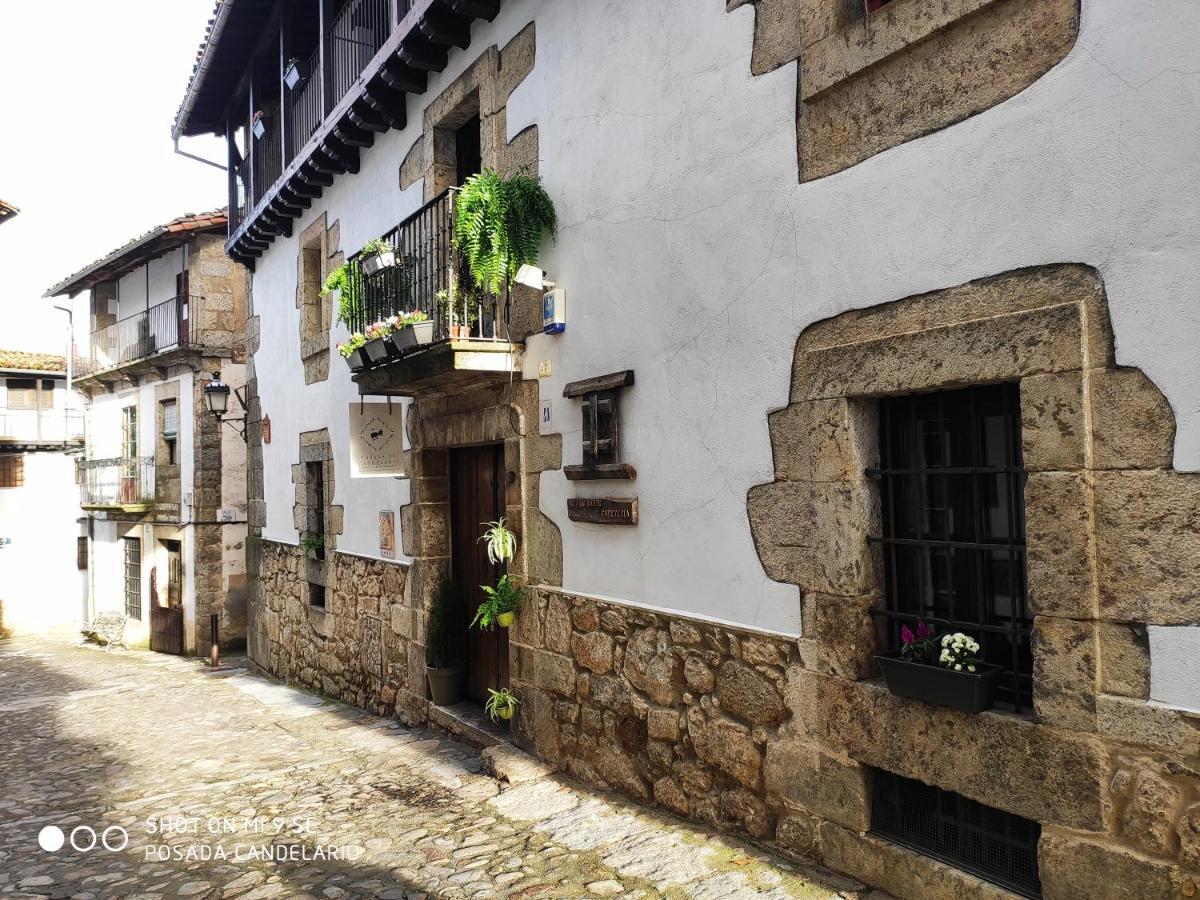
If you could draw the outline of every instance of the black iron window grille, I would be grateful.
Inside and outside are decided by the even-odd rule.
[[[1041,898],[1037,853],[1040,831],[1039,823],[982,804],[961,795],[881,770],[874,770],[874,780],[871,831],[878,836],[954,866],[1025,897]]]
[[[997,698],[1018,712],[1032,705],[1031,616],[1027,601],[1024,491],[1026,480],[1021,451],[1019,387],[1012,383],[888,398],[880,401],[881,467],[867,472],[880,480],[883,534],[871,539],[884,549],[886,603],[876,614],[884,619],[888,649],[900,649],[900,627],[925,620],[940,633],[963,631],[980,641],[982,660],[1003,667]]]

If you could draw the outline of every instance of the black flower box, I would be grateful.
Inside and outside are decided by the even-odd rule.
[[[993,706],[997,683],[1002,670],[999,666],[982,663],[976,664],[976,673],[954,671],[943,667],[908,661],[895,653],[876,656],[888,688],[892,694],[972,713],[984,712]]]

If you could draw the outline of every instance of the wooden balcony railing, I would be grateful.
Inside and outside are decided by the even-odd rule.
[[[327,0],[325,7],[338,12],[319,20],[319,32],[300,46],[291,46],[286,14],[275,17],[276,41],[267,40],[257,57],[247,62],[246,91],[235,100],[241,110],[225,120],[229,167],[229,254],[251,267],[278,234],[291,234],[291,224],[340,175],[359,171],[361,149],[371,147],[377,135],[407,123],[407,95],[424,93],[429,74],[445,70],[451,48],[467,48],[473,20],[496,17],[502,0],[342,0]],[[252,138],[253,117],[263,111],[266,129],[261,139]],[[284,76],[293,59],[303,75],[290,89]]]

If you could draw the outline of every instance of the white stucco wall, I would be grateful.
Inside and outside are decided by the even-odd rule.
[[[0,489],[0,537],[11,541],[0,548],[0,621],[4,628],[19,633],[77,635],[84,619],[84,574],[77,569],[77,549],[79,498],[74,476],[74,457],[58,452],[25,453],[23,487]]]
[[[795,138],[796,66],[755,78],[749,72],[754,10],[748,5],[728,15],[721,0],[568,3],[510,0],[493,23],[476,23],[470,51],[452,51],[450,66],[409,109],[409,129],[384,135],[362,155],[362,172],[338,179],[295,230],[323,211],[342,222],[342,247],[350,253],[420,205],[419,186],[400,193],[396,170],[420,128],[421,110],[488,45],[504,43],[533,18],[537,23],[537,66],[508,102],[509,137],[533,122],[539,125],[541,173],[563,223],[556,243],[546,247],[542,264],[569,294],[567,334],[528,341],[526,378],[548,359],[554,374],[540,383],[564,437],[564,463],[580,461],[577,406],[560,397],[565,381],[633,367],[638,382],[623,400],[623,455],[640,473],[633,485],[570,484],[556,471],[542,476],[541,507],[562,529],[567,589],[691,612],[794,634],[800,628],[798,591],[765,579],[744,515],[747,488],[773,478],[765,413],[786,403],[794,342],[802,328],[823,318],[1018,267],[1063,261],[1091,264],[1103,273],[1110,300],[1119,364],[1141,367],[1167,395],[1178,421],[1176,467],[1200,470],[1200,369],[1194,361],[1199,336],[1200,142],[1193,140],[1200,102],[1195,56],[1200,6],[1180,0],[1132,6],[1120,0],[1084,0],[1079,41],[1067,58],[1031,88],[990,111],[813,183],[798,185]],[[345,503],[347,534],[338,547],[367,553],[377,510],[406,503],[403,485],[347,481],[344,404],[355,396],[342,362],[333,358],[330,381],[302,390],[295,294],[297,240],[279,238],[261,259],[255,277],[255,305],[264,325],[258,367],[264,412],[272,417],[274,443],[264,449],[268,539],[294,541],[289,465],[297,460],[297,432],[329,425],[338,451],[337,503]],[[642,524],[628,531],[572,524],[565,515],[566,496],[637,494]]]
[[[176,296],[176,275],[185,270],[186,246],[181,246],[173,249],[124,276],[118,281],[119,308],[118,319],[124,319],[145,311],[148,305],[152,307]]]

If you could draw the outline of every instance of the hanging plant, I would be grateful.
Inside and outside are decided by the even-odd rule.
[[[541,239],[547,233],[553,236],[558,225],[554,204],[537,178],[521,174],[505,180],[490,169],[467,179],[456,197],[455,241],[459,251],[465,257],[475,285],[496,296],[510,285],[522,265],[536,263]]]
[[[339,291],[338,321],[349,330],[353,331],[356,323],[360,317],[361,306],[360,279],[352,263],[346,262],[331,271],[326,278],[321,291],[322,297],[335,291]]]
[[[512,560],[515,555],[516,547],[516,535],[507,527],[505,518],[501,516],[497,521],[482,523],[488,528],[479,540],[486,543],[487,554],[490,562],[495,565]]]

